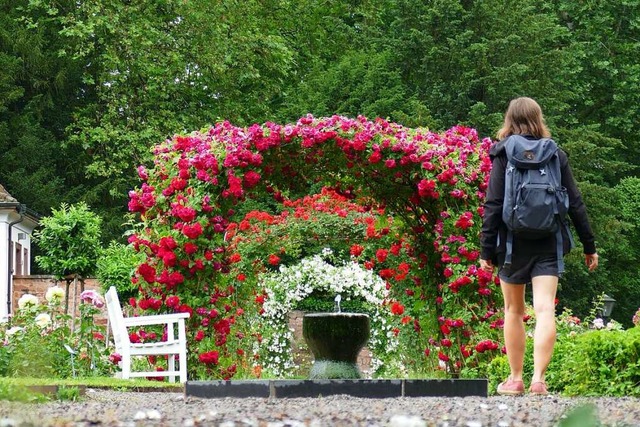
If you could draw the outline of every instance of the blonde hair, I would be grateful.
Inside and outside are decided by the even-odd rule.
[[[522,97],[511,100],[505,115],[503,126],[497,133],[497,138],[501,140],[513,134],[522,135],[531,135],[537,138],[550,137],[551,134],[545,123],[541,108],[535,100],[527,97]]]

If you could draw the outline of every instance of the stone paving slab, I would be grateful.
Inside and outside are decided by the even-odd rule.
[[[466,397],[471,396],[488,397],[488,381],[484,379],[397,379],[395,380],[268,380],[188,381],[185,385],[185,396],[189,396],[202,398],[243,397],[296,398],[323,397],[335,395],[347,395],[366,398],[427,397]]]

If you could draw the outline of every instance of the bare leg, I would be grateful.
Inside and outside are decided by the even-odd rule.
[[[511,379],[519,381],[522,380],[525,348],[525,329],[523,321],[523,317],[525,312],[525,302],[524,298],[525,292],[525,288],[524,284],[511,284],[501,281],[501,288],[504,299],[505,309],[504,332],[504,336],[511,373]]]
[[[534,370],[532,382],[544,381],[544,374],[551,360],[556,337],[555,308],[555,300],[558,283],[558,277],[552,276],[538,276],[532,278],[533,300],[536,322],[534,337]]]

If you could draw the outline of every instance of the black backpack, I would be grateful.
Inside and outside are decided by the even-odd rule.
[[[505,149],[508,161],[505,173],[505,191],[502,218],[508,229],[504,267],[508,269],[511,264],[513,240],[513,235],[527,239],[535,239],[556,235],[559,274],[564,272],[562,227],[567,227],[566,218],[569,206],[567,190],[561,185],[561,171],[557,144],[551,139],[531,140],[519,135],[512,135],[505,142]],[[569,237],[572,234],[567,229]]]

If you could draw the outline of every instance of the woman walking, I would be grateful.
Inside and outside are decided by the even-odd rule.
[[[492,169],[486,196],[481,239],[480,269],[493,273],[495,265],[499,267],[499,278],[505,306],[504,336],[511,375],[497,387],[497,393],[504,395],[520,395],[524,393],[523,370],[526,337],[523,319],[525,312],[525,285],[531,282],[533,293],[533,303],[536,321],[534,336],[534,370],[529,389],[530,394],[544,395],[548,393],[544,378],[545,372],[550,362],[556,338],[555,315],[555,300],[559,276],[563,269],[562,256],[570,251],[572,241],[567,227],[562,226],[558,232],[535,238],[512,233],[503,219],[503,207],[505,203],[505,172],[511,172],[513,166],[508,162],[507,151],[516,138],[532,147],[532,154],[538,145],[550,140],[551,135],[545,123],[540,106],[531,98],[521,97],[511,101],[505,115],[503,125],[497,135],[499,141],[491,147]],[[568,212],[582,244],[587,268],[592,272],[599,265],[593,234],[582,198],[574,179],[565,153],[559,148],[556,152],[560,166],[561,184],[566,190],[568,198]],[[545,170],[540,169],[539,174],[545,175]]]

